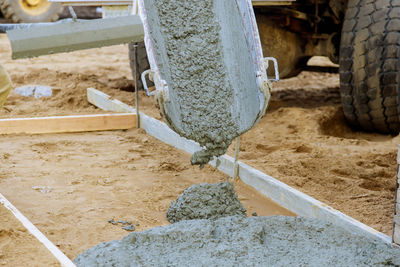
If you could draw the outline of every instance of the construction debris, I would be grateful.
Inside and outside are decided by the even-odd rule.
[[[43,194],[50,193],[52,190],[53,189],[49,186],[32,186],[32,190],[33,189],[37,191],[42,193]]]
[[[107,221],[113,225],[121,225],[121,229],[128,231],[135,231],[135,227],[131,221],[121,220],[116,221],[114,218],[113,218]]]
[[[24,86],[18,87],[14,89],[15,93],[23,96],[28,97],[34,96],[35,98],[48,97],[52,96],[52,87],[48,86],[38,85],[26,85],[28,86]]]

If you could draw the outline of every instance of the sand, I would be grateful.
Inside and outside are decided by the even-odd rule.
[[[133,233],[120,240],[102,243],[80,254],[74,261],[79,266],[214,266],[370,266],[400,266],[400,249],[384,242],[370,237],[366,238],[360,231],[351,232],[341,227],[315,219],[277,216],[247,218],[241,214],[242,210],[235,195],[226,192],[232,192],[232,185],[225,183],[205,184],[188,188],[171,206],[176,210],[175,214],[185,214],[182,221],[138,233]],[[213,203],[208,206],[210,194],[221,203],[226,203],[222,207]],[[196,200],[197,205],[193,205],[193,201],[181,201],[184,200]],[[233,216],[228,216],[235,213],[239,215]]]
[[[190,155],[172,148],[139,130],[134,129],[127,131],[115,131],[92,133],[0,136],[0,191],[56,245],[70,258],[74,258],[85,250],[99,243],[124,237],[128,232],[121,228],[122,224],[114,225],[108,222],[112,219],[133,222],[137,232],[151,228],[168,224],[165,214],[173,200],[188,187],[194,184],[223,182],[227,179],[225,175],[208,166],[201,171],[190,164]],[[253,189],[236,180],[235,187],[239,197],[248,211],[249,216],[254,212],[263,215],[293,214],[278,206]]]
[[[225,176],[206,166],[202,172],[190,166],[190,155],[176,151],[138,130],[112,132],[26,136],[0,136],[0,191],[68,256],[73,258],[85,250],[101,242],[122,238],[128,232],[107,222],[113,217],[138,222],[137,232],[168,223],[164,215],[171,201],[187,187],[196,183],[225,181]],[[241,160],[386,234],[391,235],[396,169],[396,156],[399,137],[358,132],[347,127],[341,112],[338,75],[304,72],[298,77],[281,81],[275,87],[267,114],[254,129],[244,135],[241,141]],[[8,41],[4,35],[0,35],[1,62],[8,71],[16,86],[35,84],[50,85],[57,89],[54,97],[41,99],[25,98],[12,93],[0,113],[0,118],[80,114],[104,113],[86,102],[86,87],[94,87],[133,106],[135,94],[119,89],[132,89],[127,46],[120,46],[42,57],[35,59],[11,61]],[[239,197],[250,214],[255,211],[260,215],[282,214],[282,210],[272,205],[264,204],[264,197],[236,181],[235,186],[239,193]],[[141,108],[147,114],[160,119],[160,115],[152,99],[141,94]],[[31,188],[35,186],[51,186],[51,192],[45,194]],[[232,146],[228,152],[233,155]]]
[[[397,146],[400,142],[399,136],[393,136],[362,132],[351,129],[346,123],[341,109],[339,90],[339,78],[337,74],[330,74],[303,72],[298,77],[285,80],[275,84],[269,109],[265,117],[252,130],[241,137],[241,145],[240,160],[317,199],[374,228],[379,231],[391,236],[392,230],[397,164],[396,160]],[[234,148],[231,146],[229,154],[234,156]]]
[[[29,232],[14,216],[14,215],[0,203],[0,266],[60,266],[56,258],[48,251],[46,247],[33,236]]]

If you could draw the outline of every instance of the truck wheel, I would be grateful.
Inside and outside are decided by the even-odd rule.
[[[342,32],[340,55],[340,76],[341,98],[345,117],[351,125],[365,130],[396,134],[400,131],[399,115],[400,111],[400,38],[400,7],[396,0],[379,0],[375,1],[363,0],[349,0]]]
[[[287,78],[295,76],[301,72],[306,67],[309,57],[304,56],[303,47],[305,47],[305,40],[295,33],[284,29],[278,25],[265,14],[256,11],[255,9],[256,18],[262,45],[263,52],[265,57],[275,57],[279,64],[280,78]],[[274,74],[269,72],[269,76]]]
[[[51,3],[46,0],[1,0],[0,8],[2,13],[5,18],[15,23],[24,22],[28,23],[41,22],[49,22],[58,20],[59,16],[62,11],[62,6],[58,3]]]
[[[138,67],[137,71],[138,83],[138,89],[140,90],[144,90],[143,85],[141,79],[141,74],[145,71],[151,68],[147,57],[147,54],[144,42],[139,42],[141,43],[138,43],[137,51]],[[135,64],[133,51],[133,43],[129,43],[129,51],[130,65],[132,72],[132,76],[134,76],[134,64]],[[151,82],[147,80],[147,82],[148,86],[152,86]]]

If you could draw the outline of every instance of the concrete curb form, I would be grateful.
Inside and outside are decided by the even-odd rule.
[[[342,226],[353,231],[362,231],[367,234],[380,239],[391,244],[391,238],[384,234],[352,218],[309,196],[246,164],[239,161],[239,175],[240,179],[260,192],[281,206],[299,215],[309,217],[316,218]],[[147,133],[160,140],[181,150],[183,150],[191,154],[200,149],[198,144],[190,140],[185,139],[174,132],[164,123],[141,113],[141,126]],[[224,155],[210,162],[210,164],[229,176],[233,176],[234,162],[234,158]]]
[[[309,196],[246,164],[239,162],[239,177],[247,184],[253,187],[264,195],[283,207],[301,216],[316,218],[345,227],[351,231],[359,232],[379,239],[387,243],[391,243],[392,239],[388,236],[356,220]],[[140,115],[140,125],[148,134],[166,143],[191,154],[200,149],[200,145],[193,141],[185,139],[174,132],[164,123],[149,116],[141,112]],[[210,164],[229,176],[233,176],[234,160],[231,156],[224,155],[210,162]],[[96,94],[100,98],[100,94],[105,95],[109,100],[109,97],[101,92],[91,88],[90,95]],[[120,105],[116,111],[121,112],[125,110]],[[91,103],[97,106],[95,99],[91,97]],[[133,107],[128,107],[125,112],[132,112]],[[110,108],[113,106],[109,105],[106,107]],[[101,102],[105,101],[102,98]]]
[[[393,228],[392,237],[393,235],[392,241],[397,244],[400,245],[400,145],[398,145],[397,163],[398,165],[397,170],[396,185],[395,198],[394,213]]]
[[[45,246],[56,259],[60,262],[61,266],[68,267],[76,267],[76,265],[59,249],[38,230],[22,213],[18,210],[0,193],[0,204],[4,205],[4,207],[11,211],[13,214],[33,236]]]
[[[360,231],[366,234],[382,240],[387,243],[391,243],[391,238],[384,234],[325,204],[267,175],[243,163],[239,163],[239,175],[242,180],[249,185],[255,188],[260,192],[282,206],[300,215],[307,217],[318,218],[326,222],[330,222],[342,226],[351,231]]]

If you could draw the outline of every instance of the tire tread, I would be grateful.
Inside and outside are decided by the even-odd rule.
[[[345,116],[352,125],[366,130],[384,133],[398,133],[400,129],[399,115],[400,111],[400,95],[399,91],[400,79],[400,45],[400,7],[394,6],[394,0],[379,0],[375,1],[361,0],[349,0],[342,33],[340,61],[341,99]]]

